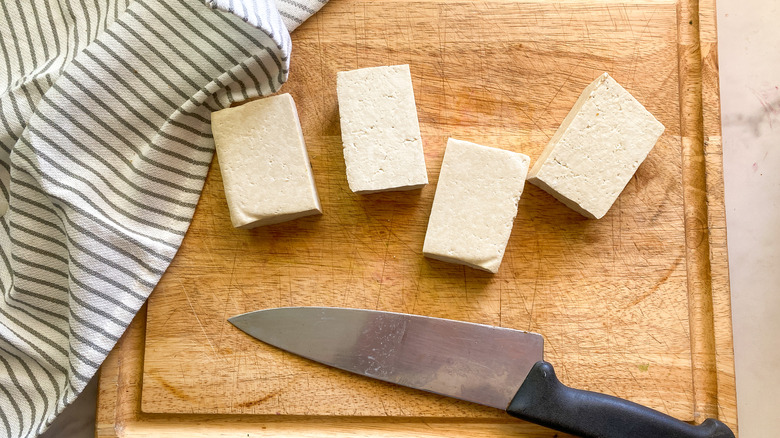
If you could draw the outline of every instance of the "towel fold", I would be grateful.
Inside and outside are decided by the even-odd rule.
[[[289,32],[323,6],[324,0],[72,0],[0,1],[0,229],[0,437],[36,437],[83,390],[171,262],[191,221],[213,153],[209,113],[238,101],[276,92],[287,79],[291,46]]]

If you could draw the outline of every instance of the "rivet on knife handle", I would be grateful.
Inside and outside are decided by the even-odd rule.
[[[587,438],[734,438],[733,432],[723,423],[714,419],[708,419],[698,426],[689,424],[662,413],[626,400],[607,395],[570,388],[564,385],[557,379],[552,365],[544,361],[539,361],[532,368],[528,376],[507,408],[507,412],[512,416],[568,433]]]

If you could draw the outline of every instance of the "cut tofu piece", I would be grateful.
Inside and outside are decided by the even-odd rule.
[[[247,229],[286,221],[310,215],[321,214],[321,208],[295,104],[289,93],[252,101],[237,107],[229,108],[212,113],[212,130],[231,220],[234,227]]]
[[[502,260],[517,212],[518,204],[524,185],[530,161],[527,155],[480,145],[450,138],[448,141],[426,233],[423,250],[425,256],[442,261],[461,264],[496,273]]]
[[[343,146],[347,178],[350,189],[356,193],[366,194],[383,191],[417,189],[427,184],[428,180],[410,72],[408,65],[365,68],[337,73],[337,90]]]
[[[585,89],[529,173],[528,181],[546,191],[569,207],[588,218],[599,219],[605,215],[664,131],[665,127],[631,95],[605,72]]]

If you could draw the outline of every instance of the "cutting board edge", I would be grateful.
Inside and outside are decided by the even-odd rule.
[[[723,157],[721,123],[720,80],[718,65],[717,22],[716,0],[700,0],[698,13],[702,87],[703,150],[707,168],[707,180],[708,230],[711,270],[711,289],[713,293],[713,317],[715,336],[716,371],[717,381],[717,415],[738,434],[738,430],[732,322],[727,239],[727,230],[723,175]]]
[[[694,418],[697,423],[709,417],[718,417],[737,432],[736,393],[731,318],[723,176],[722,148],[720,132],[720,101],[717,56],[717,32],[715,0],[692,0],[678,2],[678,54],[681,104],[680,111],[683,148],[683,177],[689,288],[689,302],[694,389]]]

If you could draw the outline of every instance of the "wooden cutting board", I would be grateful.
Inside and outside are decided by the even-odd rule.
[[[181,249],[139,317],[103,368],[97,433],[102,436],[233,435],[249,433],[335,435],[464,435],[554,436],[551,431],[511,419],[501,411],[355,376],[295,357],[254,340],[227,323],[229,316],[268,307],[310,305],[353,307],[413,313],[536,331],[545,336],[545,358],[554,364],[564,384],[623,397],[691,422],[715,415],[735,428],[736,418],[723,206],[713,2],[703,5],[665,1],[613,2],[578,0],[560,2],[492,0],[478,3],[443,0],[333,0],[295,32],[290,79],[284,88],[297,103],[324,215],[248,231],[231,228],[219,170],[215,158],[193,221]],[[606,70],[666,126],[666,131],[606,217],[588,221],[527,183],[502,266],[496,275],[422,257],[422,242],[448,136],[524,153],[536,159],[584,87]],[[336,71],[392,64],[410,64],[430,182],[423,190],[360,196],[349,191],[344,170],[335,87]]]

